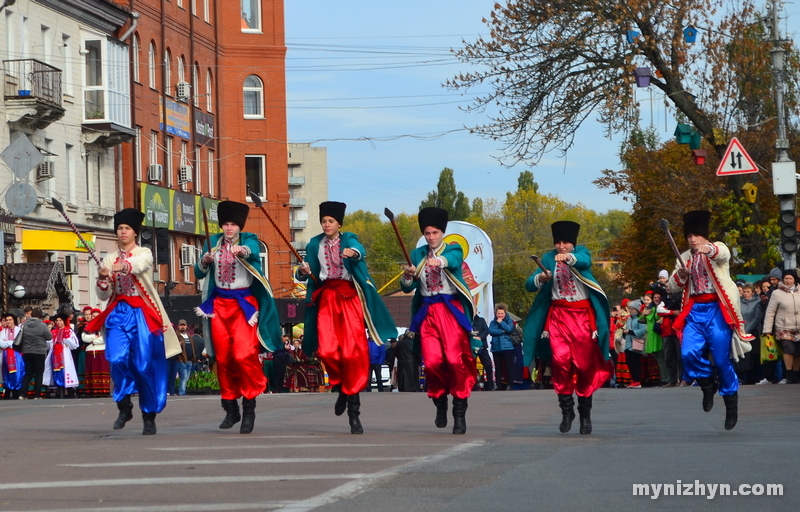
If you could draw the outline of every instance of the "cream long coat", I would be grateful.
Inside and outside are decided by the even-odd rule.
[[[150,249],[136,246],[127,260],[131,267],[131,272],[137,285],[138,290],[143,299],[159,312],[162,320],[162,324],[166,329],[163,333],[166,355],[167,359],[181,353],[181,347],[171,323],[152,280],[153,255]],[[97,287],[98,298],[103,301],[113,301],[115,290],[113,282],[106,291]],[[110,269],[119,256],[119,251],[114,251],[106,256],[103,261],[103,267]],[[106,338],[104,327],[101,334],[104,340]]]

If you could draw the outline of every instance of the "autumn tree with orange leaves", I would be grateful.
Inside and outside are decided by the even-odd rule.
[[[765,174],[774,156],[776,110],[772,100],[771,45],[763,41],[762,18],[752,1],[728,2],[721,0],[541,0],[510,0],[504,5],[496,3],[487,23],[491,36],[467,43],[454,54],[475,69],[458,75],[445,84],[454,89],[490,88],[490,92],[477,95],[465,110],[487,114],[489,122],[471,128],[473,132],[505,143],[504,163],[536,162],[549,150],[568,151],[572,146],[576,130],[590,116],[598,116],[609,133],[628,132],[639,125],[640,111],[635,96],[634,71],[638,66],[651,68],[650,86],[663,93],[664,102],[681,122],[689,123],[701,134],[711,157],[704,168],[693,165],[686,145],[673,150],[686,156],[665,175],[642,175],[644,189],[675,186],[665,176],[672,176],[686,186],[708,183],[708,189],[682,189],[670,206],[677,212],[693,208],[724,209],[718,232],[736,235],[735,244],[747,252],[743,260],[754,268],[766,264],[770,242],[762,207],[771,201],[771,176]],[[712,174],[731,136],[737,136],[765,169],[761,174],[731,176],[722,182]],[[797,119],[797,52],[787,41],[787,85],[784,107]],[[751,204],[743,201],[742,185],[753,181],[760,187],[759,200]],[[639,204],[650,196],[638,192],[634,200],[634,218],[655,206]],[[684,30],[690,26],[696,27],[699,36],[694,44],[685,41]],[[622,169],[618,182],[631,170]],[[649,233],[644,224],[635,228]],[[604,184],[616,187],[612,180]],[[791,138],[796,143],[796,129]]]

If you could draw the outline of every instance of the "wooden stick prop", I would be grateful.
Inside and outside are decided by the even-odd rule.
[[[200,198],[204,227],[206,239],[206,246],[208,247],[208,251],[211,252],[210,235],[208,225],[208,220],[207,213],[204,202],[204,198],[202,195]]]
[[[545,274],[550,273],[550,271],[545,268],[542,263],[538,255],[531,255],[530,257]]]
[[[681,254],[674,240],[669,228],[669,222],[665,219],[662,218],[660,222],[661,229],[665,232],[671,247],[676,257],[680,263],[682,268],[686,268],[684,261],[682,259]]]
[[[285,235],[281,231],[277,224],[263,206],[263,203],[261,199],[258,195],[251,191],[249,194],[253,202],[264,214],[270,222],[301,265],[304,261],[303,259]],[[317,286],[321,284],[317,278],[313,273],[308,273]]]
[[[413,266],[408,251],[400,234],[393,212],[387,208],[385,208],[384,213],[389,220],[393,228],[394,232],[402,250],[407,263],[409,267]]]
[[[62,204],[56,198],[50,198],[53,205],[65,219],[86,249],[92,258],[96,263],[98,267],[102,267],[102,263],[98,258],[95,252],[89,245],[83,237],[75,224],[71,220],[66,213]]]

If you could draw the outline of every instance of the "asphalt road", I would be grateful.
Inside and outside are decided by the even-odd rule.
[[[479,392],[470,397],[466,436],[433,426],[435,408],[424,394],[374,393],[362,395],[363,435],[350,435],[346,417],[333,416],[334,394],[262,395],[258,400],[255,430],[249,436],[216,428],[224,415],[217,397],[171,397],[165,410],[157,419],[158,435],[142,436],[139,414],[120,432],[110,429],[117,412],[111,399],[0,401],[0,511],[42,511],[175,512],[252,510],[409,512],[424,511],[598,510],[763,511],[796,509],[800,493],[800,385],[747,386],[740,393],[740,424],[731,432],[723,430],[724,405],[718,396],[713,412],[703,413],[699,388],[623,390],[603,389],[594,396],[593,435],[579,436],[577,419],[570,434],[558,434],[560,416],[554,391]],[[782,484],[782,496],[768,496],[767,484]],[[648,496],[634,496],[634,484],[647,484]],[[680,480],[681,495],[663,495],[666,483],[676,492]],[[711,484],[728,484],[732,495],[720,496],[720,488]],[[693,495],[702,487],[704,496]]]

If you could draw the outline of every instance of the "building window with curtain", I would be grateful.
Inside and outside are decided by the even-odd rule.
[[[246,155],[245,158],[246,183],[248,191],[252,191],[262,198],[266,196],[265,177],[265,155]],[[249,195],[248,193],[246,200],[250,201]]]
[[[212,74],[210,69],[208,68],[206,78],[206,108],[209,113],[213,113],[212,89]]]
[[[261,17],[260,0],[241,0],[241,22],[242,32],[261,32]]]
[[[263,83],[256,75],[249,75],[244,81],[243,87],[244,103],[244,118],[263,118]]]
[[[134,34],[133,38],[132,47],[132,55],[133,73],[133,77],[134,81],[138,83],[140,80],[140,71],[139,67],[140,49],[140,44],[138,35]]]
[[[156,68],[156,50],[155,43],[151,42],[149,47],[148,62],[149,84],[150,88],[157,89]]]

